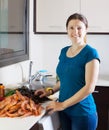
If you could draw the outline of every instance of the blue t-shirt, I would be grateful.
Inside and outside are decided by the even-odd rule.
[[[56,70],[60,80],[60,88],[59,101],[62,102],[74,95],[74,94],[82,88],[85,84],[85,67],[88,62],[94,59],[98,59],[100,62],[99,58],[99,54],[98,56],[97,50],[88,45],[86,45],[76,56],[72,57],[67,57],[66,54],[67,51],[70,46],[64,47],[61,51],[61,53],[59,57],[59,62]],[[92,94],[91,94],[84,99],[78,103],[64,110],[66,112],[71,115],[84,115],[94,113],[96,112],[96,107]]]

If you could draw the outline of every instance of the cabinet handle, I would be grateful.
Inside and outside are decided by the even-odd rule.
[[[99,93],[99,91],[94,91],[94,93]]]

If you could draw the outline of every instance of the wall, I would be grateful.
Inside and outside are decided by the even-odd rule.
[[[46,69],[50,72],[55,76],[55,70],[58,60],[58,58],[60,51],[61,48],[67,45],[70,45],[70,42],[66,35],[44,35],[34,34],[33,31],[33,0],[30,0],[30,60],[34,61],[33,62],[33,66],[32,73],[34,73],[38,70],[42,69]],[[4,83],[7,86],[11,87],[15,87],[17,83],[21,82],[28,79],[28,73],[29,61],[24,61],[26,62],[22,62],[5,67],[0,68],[0,82]],[[109,35],[88,35],[88,43],[98,49],[101,58],[100,73],[100,77],[107,78],[108,78],[109,81],[108,75],[109,77],[109,70],[108,68],[109,64],[108,59],[109,39]]]

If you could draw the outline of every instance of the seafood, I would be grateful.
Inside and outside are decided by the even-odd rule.
[[[41,112],[43,109],[41,105],[39,103],[37,104],[31,99],[28,97],[23,95],[17,90],[16,89],[16,93],[12,95],[7,97],[2,101],[0,103],[0,117],[12,117],[10,118],[17,117],[24,117],[32,115],[37,116],[41,114]]]
[[[11,102],[11,98],[7,97],[7,99],[6,97],[4,101],[3,99],[0,103],[0,109],[2,109],[8,104]]]
[[[26,113],[21,116],[21,117],[25,117],[33,115],[33,113],[31,112],[26,112]]]
[[[18,112],[13,113],[9,113],[7,110],[6,115],[7,116],[12,118],[15,117],[19,117],[19,116]]]
[[[17,111],[21,106],[21,102],[17,103],[17,104],[10,107],[9,112],[9,113],[13,113]]]

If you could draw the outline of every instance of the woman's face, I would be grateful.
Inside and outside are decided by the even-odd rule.
[[[85,24],[81,21],[77,19],[72,19],[74,20],[69,21],[67,29],[68,36],[69,36],[72,42],[77,43],[83,43],[84,42],[84,38],[87,32],[87,30]]]

